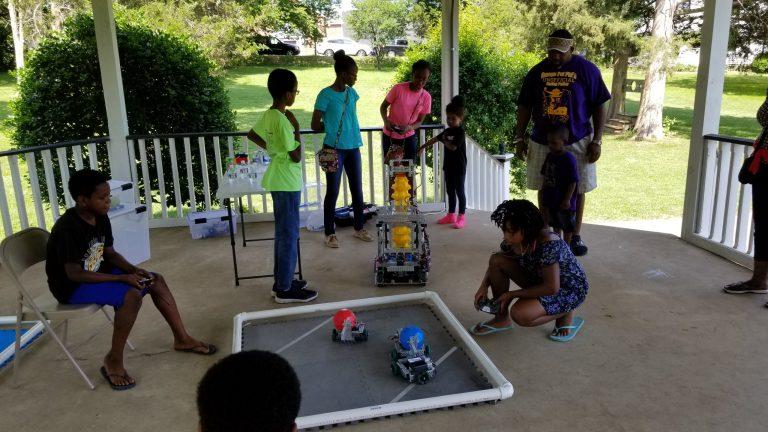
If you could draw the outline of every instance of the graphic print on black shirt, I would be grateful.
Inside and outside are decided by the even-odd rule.
[[[65,263],[76,263],[86,271],[108,273],[112,270],[109,265],[104,263],[104,250],[113,245],[113,239],[111,225],[108,216],[97,216],[95,225],[91,225],[80,217],[73,207],[66,211],[53,226],[47,247],[46,273],[48,277],[49,288],[54,296],[59,302],[66,303],[80,283],[68,279],[65,269]]]

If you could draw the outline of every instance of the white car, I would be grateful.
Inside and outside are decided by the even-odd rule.
[[[343,49],[347,55],[360,56],[368,56],[372,51],[372,47],[367,44],[357,42],[349,38],[345,38],[332,38],[326,39],[319,43],[318,42],[317,52],[323,55],[332,56],[337,51]]]

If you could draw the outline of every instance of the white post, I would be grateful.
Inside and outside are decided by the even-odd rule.
[[[700,190],[700,179],[704,174],[701,167],[704,148],[703,136],[707,134],[716,134],[719,130],[720,113],[725,73],[732,5],[732,0],[714,0],[704,2],[704,18],[701,33],[701,45],[692,124],[691,136],[681,237],[689,240],[694,234]]]
[[[513,153],[504,153],[506,154],[493,155],[492,157],[502,163],[503,167],[502,175],[502,179],[499,186],[500,188],[500,193],[502,201],[509,200],[510,196],[509,189],[511,181],[510,171],[511,167],[511,160],[515,157]],[[497,205],[501,203],[501,202],[495,204]]]
[[[92,8],[93,12],[99,64],[101,73],[107,117],[110,140],[108,148],[109,160],[112,178],[135,181],[131,175],[129,152],[127,146],[126,137],[129,133],[117,43],[112,0],[92,0]]]
[[[441,38],[442,42],[441,83],[441,117],[444,125],[447,120],[445,117],[445,107],[453,96],[459,94],[459,57],[458,46],[459,12],[460,6],[458,0],[442,0],[442,33]]]

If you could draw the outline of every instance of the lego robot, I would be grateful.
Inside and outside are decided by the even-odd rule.
[[[390,338],[394,340],[394,347],[391,352],[391,371],[393,375],[400,376],[411,383],[424,384],[436,376],[436,368],[430,357],[430,351],[429,346],[425,344],[424,332],[416,326],[409,326],[401,329],[393,336]]]
[[[415,174],[415,168],[410,160],[394,160],[389,162],[387,170],[390,178],[391,192],[389,204],[380,209],[377,225],[378,243],[378,251],[374,266],[374,284],[380,287],[389,284],[414,284],[422,286],[426,284],[430,265],[430,255],[429,240],[426,230],[426,220],[413,202],[412,187]]]
[[[363,342],[368,340],[368,333],[365,324],[366,323],[358,322],[354,313],[348,309],[341,309],[334,315],[333,320],[334,327],[332,330],[332,341],[337,342],[351,343],[356,342]]]

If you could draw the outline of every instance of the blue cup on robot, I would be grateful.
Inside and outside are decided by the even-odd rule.
[[[406,350],[410,350],[410,341],[411,337],[415,336],[417,341],[416,348],[420,350],[424,348],[424,342],[425,338],[424,333],[421,329],[415,326],[408,326],[401,329],[399,333],[399,342],[402,348]]]

